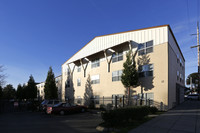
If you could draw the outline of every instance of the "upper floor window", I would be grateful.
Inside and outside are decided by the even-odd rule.
[[[79,66],[77,66],[77,72],[81,72],[81,65]]]
[[[113,53],[112,58],[112,63],[117,62],[123,60],[123,52],[119,52],[117,53]]]
[[[153,76],[153,64],[146,64],[148,65],[139,66],[138,70],[139,72],[139,77],[144,77]]]
[[[112,72],[112,81],[121,81],[122,70],[118,70],[120,71],[116,71]]]
[[[139,44],[138,47],[138,55],[142,55],[147,54],[153,52],[153,41],[149,41],[149,42]]]
[[[99,75],[94,75],[92,76],[91,77],[91,84],[99,84],[100,82],[100,80]]]
[[[96,59],[92,61],[91,64],[91,68],[99,67],[100,65],[100,60],[98,59]]]
[[[177,71],[177,80],[179,80],[179,75],[180,75],[179,71]]]
[[[70,80],[67,80],[66,83],[66,88],[70,87]]]
[[[81,79],[79,77],[77,80],[77,86],[81,86]]]
[[[179,63],[179,54],[177,54],[177,63]]]

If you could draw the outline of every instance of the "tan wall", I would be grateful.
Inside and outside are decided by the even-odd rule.
[[[77,67],[75,67],[73,74],[73,81],[74,85],[73,86],[75,91],[74,96],[76,99],[79,95],[82,99],[83,98],[85,91],[85,84],[89,73],[91,76],[99,74],[100,78],[100,84],[92,84],[94,95],[107,96],[111,97],[114,94],[123,94],[125,93],[125,89],[121,81],[118,81],[112,82],[112,73],[113,71],[122,70],[123,68],[123,63],[124,63],[126,59],[125,58],[126,56],[124,51],[124,53],[123,60],[118,62],[112,63],[111,61],[110,68],[110,72],[107,72],[107,62],[102,52],[89,58],[92,59],[92,57],[101,57],[100,67],[95,68],[91,68],[91,63],[88,64],[87,68],[86,77],[84,77],[84,73],[82,68],[81,67],[81,72],[77,72]],[[149,54],[150,61],[149,64],[153,64],[154,69],[153,76],[153,80],[152,77],[140,78],[143,82],[144,89],[144,93],[154,93],[154,100],[158,102],[163,102],[164,105],[168,106],[168,43],[163,43],[165,44],[161,44],[154,46],[153,52]],[[124,50],[128,51],[128,45],[124,45],[123,47],[121,46],[115,49],[119,51],[123,49]],[[136,89],[136,94],[141,93],[141,87],[134,88],[135,91]],[[77,86],[77,79],[80,78],[81,80],[81,86]],[[66,79],[67,76],[63,74],[63,83],[65,83]],[[138,59],[137,55],[135,59]],[[64,88],[64,84],[63,85]]]
[[[168,48],[169,52],[169,106],[170,108],[174,107],[177,103],[176,98],[176,83],[182,85],[180,86],[185,86],[185,68],[180,66],[180,62],[177,62],[177,52],[174,51],[170,45],[169,46]],[[179,71],[182,75],[183,73],[183,79],[181,82],[180,79],[177,79],[177,71]],[[180,56],[180,53],[179,54]]]
[[[143,83],[144,88],[142,89],[144,90],[143,93],[154,93],[154,100],[157,102],[163,102],[163,104],[167,106],[168,104],[168,51],[167,46],[168,48],[168,43],[163,43],[165,44],[162,44],[154,46],[154,48],[153,52],[149,54],[150,61],[149,64],[153,64],[154,71],[153,72],[153,77],[148,77],[140,78],[140,79]],[[135,89],[138,92],[136,93],[141,93],[141,86],[140,86]]]

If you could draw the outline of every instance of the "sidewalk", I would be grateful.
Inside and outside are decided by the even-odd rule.
[[[130,131],[128,132],[131,133],[200,133],[200,101],[187,101],[185,102],[173,109],[145,123],[137,128]]]

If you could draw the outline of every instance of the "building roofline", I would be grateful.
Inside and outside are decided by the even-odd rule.
[[[184,61],[185,63],[185,59],[179,46],[177,41],[171,28],[170,25],[168,25],[169,29],[170,33],[171,32],[173,39],[174,39],[177,46],[179,50]]]
[[[118,34],[131,32],[136,31],[144,30],[147,29],[151,29],[155,28],[164,27],[166,26],[169,27],[170,32],[171,32],[174,39],[178,47],[178,49],[179,49],[182,56],[184,60],[185,62],[185,60],[179,46],[171,29],[169,25],[170,24],[167,24],[163,25],[150,27],[139,29],[127,31],[114,33],[110,34],[103,35],[97,36],[95,37],[91,40],[85,45],[80,49],[66,61],[61,65],[63,65],[75,55],[82,49],[86,46],[92,41],[96,38],[99,37],[107,36],[112,35]]]

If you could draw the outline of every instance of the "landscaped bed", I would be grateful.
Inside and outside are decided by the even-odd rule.
[[[100,124],[98,128],[101,130],[110,132],[116,132],[125,133],[134,128],[153,118],[158,114],[160,114],[160,113],[156,107],[141,106],[137,107],[133,107],[121,108],[102,112],[102,118],[104,122]],[[149,117],[149,116],[153,116],[154,117]],[[101,126],[101,129],[100,128]]]

